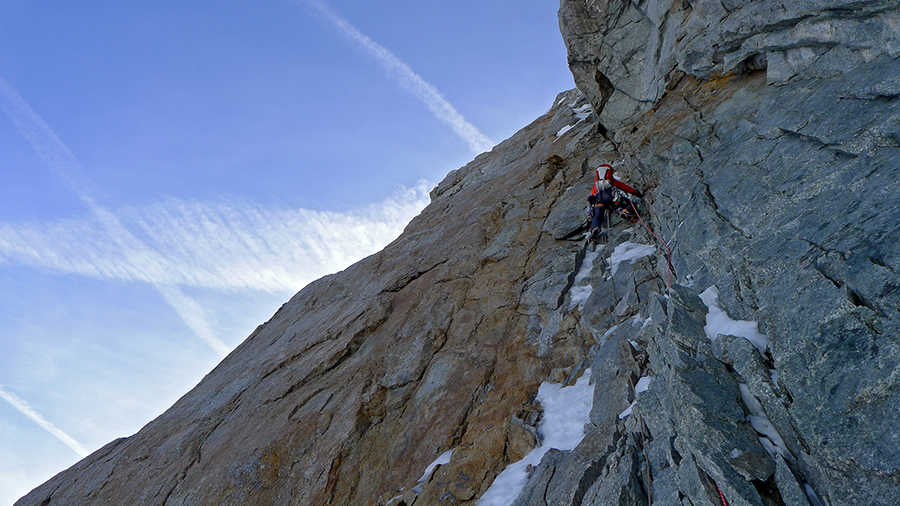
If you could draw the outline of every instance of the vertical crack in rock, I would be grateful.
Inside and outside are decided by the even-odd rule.
[[[579,481],[571,502],[571,506],[582,506],[584,498],[589,488],[595,484],[602,475],[602,472],[607,463],[607,460],[611,453],[610,450],[592,462],[588,468],[583,473]]]
[[[567,277],[567,283],[563,288],[558,298],[555,310],[559,310],[565,300],[565,297],[574,284],[576,277],[581,269],[587,253],[586,248],[580,248],[576,253],[574,261],[574,268]]]
[[[699,182],[703,185],[706,197],[711,209],[718,218],[724,223],[728,225],[731,229],[740,234],[743,238],[748,240],[752,239],[749,235],[723,215],[720,209],[709,185],[706,181],[705,176],[699,164],[695,169]]]
[[[599,71],[595,71],[594,80],[600,95],[600,101],[596,108],[598,114],[603,111],[604,106],[608,103],[614,92],[615,88],[611,81],[602,73]]]

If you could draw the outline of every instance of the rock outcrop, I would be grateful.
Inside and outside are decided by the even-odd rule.
[[[572,383],[589,368],[596,393],[583,441],[571,451],[549,451],[532,471],[516,502],[519,506],[639,504],[820,505],[900,505],[900,273],[900,21],[896,1],[702,1],[665,3],[592,0],[561,0],[560,23],[578,89],[560,94],[549,113],[449,176],[432,192],[432,202],[388,248],[299,292],[181,400],[134,436],[111,443],[35,490],[16,504],[345,504],[411,506],[475,503],[502,470],[541,443],[541,406],[534,399],[542,382]],[[585,198],[599,162],[620,162],[616,173],[645,192],[636,225],[615,219],[596,255],[583,251]],[[757,322],[764,341],[714,332],[713,319]],[[636,246],[655,252],[616,260]]]
[[[769,83],[781,84],[812,78],[833,78],[884,55],[895,60],[900,54],[900,17],[894,0],[810,0],[785,2],[777,0],[682,0],[668,1],[646,0],[561,0],[560,24],[569,54],[569,65],[577,85],[588,97],[606,127],[614,131],[628,125],[658,102],[672,83],[685,74],[702,79],[711,79],[765,68]]]

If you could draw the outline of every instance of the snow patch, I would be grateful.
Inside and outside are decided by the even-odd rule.
[[[592,111],[591,105],[589,103],[577,108],[572,107],[574,113],[580,122],[584,120],[589,116]]]
[[[538,431],[541,438],[541,446],[531,451],[521,460],[508,466],[497,477],[482,497],[476,502],[477,506],[510,506],[523,489],[528,477],[528,466],[536,466],[547,451],[554,449],[566,451],[574,449],[584,437],[584,425],[590,422],[589,416],[593,398],[593,387],[590,383],[590,369],[587,369],[574,385],[565,388],[562,384],[544,383],[540,386],[537,397],[544,411],[543,417],[538,427]]]
[[[646,376],[639,379],[638,383],[635,387],[635,394],[639,394],[649,389],[649,386],[654,378],[654,377],[650,376]]]
[[[774,458],[776,454],[785,457],[790,457],[783,440],[765,413],[761,404],[752,394],[746,384],[740,383],[739,387],[742,399],[750,413],[748,420],[753,428],[759,435],[759,440],[768,453]]]
[[[757,322],[749,321],[739,321],[731,319],[721,306],[719,300],[717,287],[713,285],[699,295],[708,308],[707,323],[704,329],[710,340],[715,341],[719,335],[731,335],[747,339],[759,350],[760,354],[764,354],[767,347],[767,336],[759,332]]]
[[[617,330],[618,326],[619,325],[614,325],[614,326],[610,328],[606,331],[602,337],[604,340]]]
[[[427,466],[422,476],[418,481],[418,484],[412,489],[416,494],[420,494],[425,483],[426,483],[437,466],[449,463],[454,449],[452,449],[440,455],[437,459]]]
[[[625,419],[632,413],[633,409],[636,405],[637,400],[637,396],[648,389],[650,384],[655,377],[650,376],[640,378],[638,382],[635,386],[635,393],[636,397],[634,401],[619,415],[619,419]]]
[[[576,307],[580,310],[582,310],[587,299],[592,292],[592,285],[584,285],[582,286],[573,286],[570,290],[571,297],[570,310]]]
[[[641,329],[645,328],[652,320],[651,315],[644,319],[638,312],[632,320],[632,327],[636,327],[640,326]]]
[[[558,139],[559,138],[578,124],[585,120],[589,116],[592,111],[591,105],[589,103],[577,108],[575,107],[575,103],[568,104],[578,121],[574,124],[565,126],[558,131],[556,135]]]
[[[572,288],[570,289],[571,301],[570,299],[569,311],[577,306],[579,310],[582,310],[587,299],[592,292],[592,286],[589,284],[582,285],[583,282],[590,277],[595,259],[599,256],[600,252],[587,252],[579,270],[574,279]]]
[[[641,258],[655,254],[656,249],[653,245],[638,244],[627,241],[618,245],[610,256],[609,262],[612,276],[617,272],[618,266],[621,262],[629,261],[632,263]]]

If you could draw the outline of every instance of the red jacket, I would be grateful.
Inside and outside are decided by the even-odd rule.
[[[601,164],[598,168],[595,177],[595,183],[599,180],[599,171],[600,167],[608,167],[603,178],[610,182],[612,186],[632,195],[639,197],[642,196],[640,192],[632,187],[614,178],[612,166],[606,164]],[[593,193],[597,192],[595,184]]]

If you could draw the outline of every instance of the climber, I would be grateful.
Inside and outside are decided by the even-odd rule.
[[[599,236],[606,213],[616,209],[620,209],[620,214],[623,218],[635,219],[637,215],[634,202],[625,196],[625,192],[641,199],[642,195],[640,191],[614,178],[612,166],[605,164],[601,164],[595,175],[595,182],[592,189],[592,193],[588,198],[590,206],[590,242],[596,242]],[[607,169],[603,177],[598,176],[600,167],[606,167]]]
[[[634,188],[616,179],[615,179],[612,166],[608,164],[601,164],[598,168],[595,177],[595,183],[601,179],[599,176],[599,171],[600,167],[606,167],[605,173],[602,179],[607,181],[614,187],[639,198],[643,197],[642,193]],[[596,186],[595,189],[592,193],[597,193]]]

